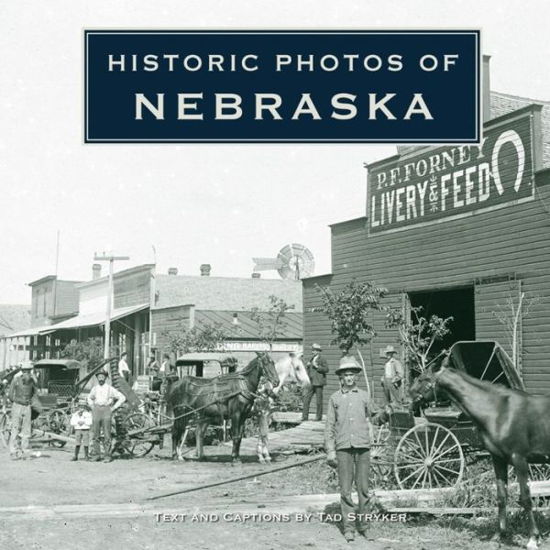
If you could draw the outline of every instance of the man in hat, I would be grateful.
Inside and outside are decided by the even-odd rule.
[[[111,451],[111,425],[112,413],[118,409],[126,400],[125,396],[106,382],[108,374],[104,371],[100,371],[97,375],[98,384],[92,388],[88,397],[88,403],[92,409],[92,427],[93,445],[95,457],[95,461],[101,460],[100,454],[99,441],[100,433],[103,431],[105,453],[104,462],[112,462]]]
[[[382,385],[386,402],[389,406],[395,404],[399,406],[403,405],[403,386],[404,370],[400,361],[396,358],[397,352],[392,345],[388,345],[384,351],[387,360],[384,366],[384,374],[382,378]]]
[[[368,489],[370,462],[370,447],[371,443],[369,426],[370,402],[368,394],[356,386],[356,376],[362,369],[353,356],[342,357],[336,373],[340,379],[341,389],[335,392],[329,399],[325,434],[325,448],[329,465],[337,468],[340,489],[342,514],[345,540],[349,542],[354,541],[354,525],[357,521],[358,530],[361,535],[366,536],[366,525],[365,516],[368,499]],[[357,515],[351,496],[354,481],[357,489],[359,504]]]
[[[309,411],[311,400],[314,393],[316,396],[316,420],[321,422],[323,411],[323,388],[326,384],[326,375],[329,370],[327,361],[321,355],[322,347],[317,343],[312,344],[312,356],[306,365],[307,372],[311,382],[311,386],[306,389],[304,396],[302,417],[302,421],[307,421],[309,417]]]
[[[24,361],[21,366],[21,375],[14,377],[9,388],[8,397],[12,404],[12,428],[10,436],[10,455],[13,460],[19,458],[18,441],[18,435],[20,438],[21,451],[24,455],[29,449],[29,441],[31,434],[31,425],[32,401],[37,392],[36,384],[32,375],[33,364],[29,361]]]

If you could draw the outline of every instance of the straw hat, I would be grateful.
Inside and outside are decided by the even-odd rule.
[[[32,370],[33,368],[33,363],[30,361],[23,361],[21,364],[21,370]]]
[[[354,356],[344,356],[340,361],[339,367],[336,369],[335,374],[339,375],[350,371],[356,373],[361,372],[362,368],[358,363]]]
[[[317,343],[313,343],[311,347],[312,350],[321,351],[322,351],[322,347]]]

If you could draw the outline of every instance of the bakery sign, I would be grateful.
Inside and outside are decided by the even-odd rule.
[[[465,145],[450,147],[430,148],[414,156],[393,158],[369,166],[368,177],[368,212],[370,233],[405,230],[416,225],[445,221],[534,199],[534,188],[532,114],[530,110],[512,119],[508,117],[500,122],[486,125],[483,140],[480,146]]]

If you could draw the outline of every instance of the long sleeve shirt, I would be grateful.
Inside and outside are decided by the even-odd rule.
[[[106,383],[102,385],[96,385],[91,390],[87,400],[90,406],[111,406],[116,401],[118,401],[120,405],[126,401],[126,397],[120,392],[108,384]]]
[[[366,392],[358,388],[347,390],[341,389],[334,393],[329,399],[325,433],[325,449],[327,453],[348,448],[370,448],[371,444],[370,433],[369,408],[369,398]]]

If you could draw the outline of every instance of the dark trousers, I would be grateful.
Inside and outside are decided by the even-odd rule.
[[[92,428],[94,453],[98,456],[100,455],[99,438],[102,430],[104,441],[105,455],[110,457],[111,445],[111,418],[112,414],[110,406],[94,406],[92,413]]]
[[[364,531],[367,526],[364,517],[368,500],[369,473],[370,465],[370,452],[368,448],[348,448],[337,451],[337,468],[339,481],[344,532],[351,532],[354,530],[355,518],[355,507],[351,496],[353,483],[354,479],[359,501],[357,523],[359,531]]]
[[[322,420],[323,408],[323,386],[309,386],[306,390],[303,397],[303,409],[302,420],[308,420],[310,405],[314,392],[316,396],[316,420]]]

